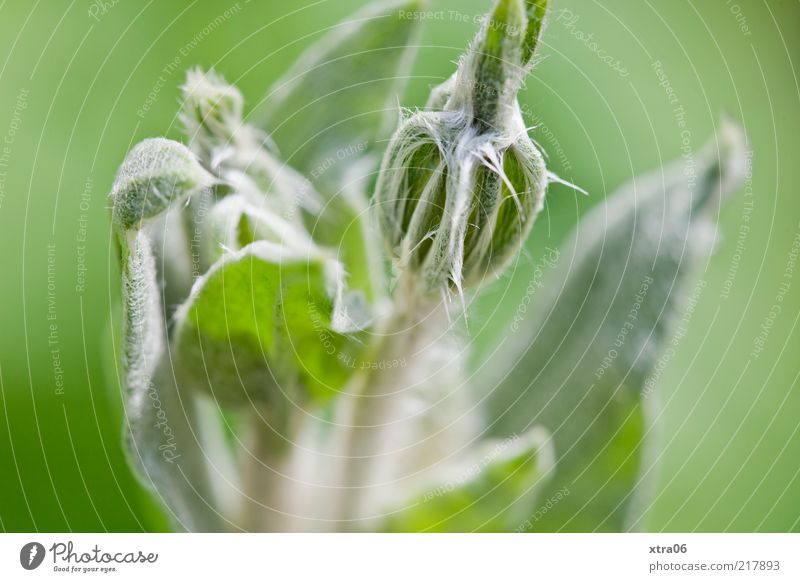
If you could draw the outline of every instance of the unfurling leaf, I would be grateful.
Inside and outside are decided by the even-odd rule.
[[[484,377],[479,385],[496,390],[491,399],[491,415],[498,430],[513,431],[540,424],[552,433],[556,448],[557,471],[544,496],[565,488],[572,493],[535,524],[535,530],[618,531],[628,526],[627,515],[644,470],[653,470],[643,454],[643,441],[647,429],[644,401],[651,394],[645,385],[668,340],[672,325],[679,316],[698,259],[707,255],[713,236],[713,215],[723,198],[740,187],[745,163],[744,137],[739,126],[727,120],[718,135],[692,160],[683,160],[630,182],[582,220],[562,249],[563,257],[574,251],[574,260],[563,261],[546,284],[549,294],[539,302],[539,319],[528,324],[502,351],[510,356],[494,363],[497,370],[512,370],[503,376]]]
[[[237,192],[248,197],[250,202],[285,217],[299,222],[302,218],[297,209],[302,208],[314,213],[320,212],[321,200],[311,183],[278,157],[271,139],[262,131],[245,122],[243,115],[244,98],[238,89],[213,71],[204,72],[197,69],[189,71],[183,90],[184,102],[181,117],[192,151],[226,183],[222,193]]]
[[[233,194],[217,202],[212,209],[209,216],[208,248],[206,253],[215,260],[222,258],[225,252],[238,251],[253,242],[263,240],[303,252],[314,254],[318,252],[311,238],[305,230],[256,204],[252,204],[248,196],[241,194]]]

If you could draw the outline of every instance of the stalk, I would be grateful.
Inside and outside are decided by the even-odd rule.
[[[370,516],[364,515],[365,506],[369,508],[370,487],[375,485],[376,468],[383,460],[380,455],[385,452],[384,441],[393,416],[413,385],[384,370],[370,369],[360,370],[352,380],[342,399],[338,417],[341,428],[340,443],[336,448],[338,459],[337,475],[338,499],[336,504],[339,527],[345,531],[359,529],[359,521]],[[379,338],[368,354],[369,362],[407,358],[409,362],[432,330],[438,330],[446,308],[441,298],[421,295],[416,291],[418,283],[413,276],[401,276],[396,287],[392,311],[380,327]],[[425,364],[422,362],[410,362],[409,368]],[[405,374],[405,370],[398,370],[399,375]]]
[[[265,427],[264,416],[253,412],[248,420],[251,432],[249,454],[244,463],[244,488],[239,519],[242,528],[249,532],[267,532],[290,531],[291,516],[287,515],[286,508],[287,483],[291,477],[288,473],[294,432],[288,425],[284,431],[273,425]]]

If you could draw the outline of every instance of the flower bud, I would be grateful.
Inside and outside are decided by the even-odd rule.
[[[407,119],[390,144],[378,182],[376,200],[381,227],[386,243],[399,266],[416,272],[430,291],[446,286],[476,286],[487,277],[499,275],[523,244],[543,203],[546,174],[542,156],[524,132],[514,136],[483,135],[459,126],[453,114],[420,112]]]
[[[189,72],[183,90],[185,101],[181,118],[193,150],[201,160],[221,178],[226,187],[225,192],[239,192],[248,194],[252,202],[266,205],[268,209],[285,217],[291,217],[299,224],[301,217],[298,207],[314,215],[321,211],[321,198],[309,181],[280,159],[271,138],[262,131],[243,120],[243,97],[238,88],[229,84],[218,74],[195,69]]]
[[[393,137],[386,152],[376,188],[377,211],[384,238],[398,267],[414,274],[427,293],[447,287],[457,290],[477,285],[490,276],[498,276],[521,247],[542,207],[547,178],[543,158],[527,134],[516,96],[529,65],[542,20],[545,1],[499,0],[455,75],[433,90],[427,106],[434,111],[417,112],[405,119]],[[529,14],[537,18],[535,22],[528,21]]]
[[[181,120],[191,141],[193,149],[209,166],[216,167],[225,150],[230,150],[236,135],[241,129],[243,121],[243,96],[237,88],[226,83],[224,79],[212,71],[204,72],[198,68],[188,71],[186,83],[183,87],[184,105]]]

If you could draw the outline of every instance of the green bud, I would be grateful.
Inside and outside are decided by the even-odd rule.
[[[302,219],[298,206],[315,217],[321,210],[321,198],[309,181],[278,157],[276,149],[270,138],[263,131],[243,122],[243,98],[241,92],[213,71],[206,72],[196,69],[189,72],[183,90],[185,102],[181,117],[193,151],[221,178],[225,185],[224,193],[235,192],[247,194],[253,203],[263,205],[269,210],[285,217],[292,217],[297,224]]]
[[[420,112],[406,120],[391,141],[381,170],[376,192],[376,205],[384,239],[399,267],[417,273],[427,291],[434,291],[443,287],[475,286],[488,277],[499,275],[521,247],[542,207],[547,178],[543,158],[524,132],[511,136],[477,134],[468,126],[459,125],[458,118],[450,113]]]
[[[542,156],[528,136],[516,97],[530,62],[540,30],[546,1],[499,0],[452,78],[433,90],[427,104],[428,111],[415,113],[404,120],[388,145],[376,188],[377,211],[384,238],[398,267],[413,272],[428,293],[446,286],[458,290],[479,284],[488,277],[498,276],[519,251],[543,205],[547,176]]]
[[[204,72],[198,68],[189,71],[183,88],[184,104],[181,119],[194,150],[209,166],[214,167],[226,149],[230,149],[233,141],[243,122],[243,108],[244,100],[240,91],[234,86],[227,84],[223,78],[212,71]]]

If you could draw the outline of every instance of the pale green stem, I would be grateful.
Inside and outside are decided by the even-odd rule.
[[[284,426],[263,426],[272,416],[266,416],[253,411],[248,419],[249,428],[251,432],[249,445],[250,449],[244,461],[244,489],[239,522],[244,530],[251,532],[278,532],[290,530],[290,516],[285,514],[286,505],[287,483],[290,477],[287,473],[291,455],[294,430],[288,423]]]
[[[339,495],[337,506],[337,519],[342,530],[358,530],[361,517],[359,508],[364,488],[370,485],[369,480],[370,471],[378,456],[382,453],[380,445],[383,426],[407,388],[397,381],[394,375],[387,376],[387,371],[369,368],[360,371],[353,379],[342,401],[343,417],[339,429],[343,431],[343,443],[338,451]],[[443,307],[442,299],[423,296],[418,290],[416,280],[406,274],[400,278],[395,291],[393,311],[381,327],[380,336],[367,355],[370,361],[392,360],[411,356],[419,334],[423,332],[423,318],[432,311]]]

